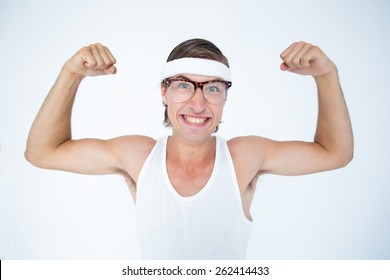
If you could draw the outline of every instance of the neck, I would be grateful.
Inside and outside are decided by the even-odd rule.
[[[215,137],[210,137],[204,141],[200,142],[194,142],[182,140],[177,137],[173,136],[169,137],[167,145],[167,158],[177,163],[179,162],[185,164],[198,164],[201,162],[208,162],[215,157]]]

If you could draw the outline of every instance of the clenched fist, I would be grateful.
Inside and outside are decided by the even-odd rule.
[[[303,75],[310,75],[316,78],[317,77],[325,75],[331,72],[336,70],[336,66],[324,53],[320,48],[309,43],[303,42],[296,42],[289,46],[280,56],[283,61],[280,67],[282,71],[287,71]]]
[[[114,65],[117,61],[108,48],[99,43],[95,43],[81,49],[65,63],[64,68],[73,74],[81,76],[82,78],[86,76],[94,76],[112,74],[116,74],[116,69]]]

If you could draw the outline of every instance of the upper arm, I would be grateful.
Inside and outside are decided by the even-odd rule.
[[[267,151],[265,151],[266,157],[263,165],[261,168],[264,172],[273,174],[284,175],[301,175],[314,173],[342,167],[342,164],[337,157],[328,152],[323,146],[315,142],[293,141],[281,141],[283,142],[269,140],[267,146]]]
[[[316,142],[292,141],[278,141],[256,136],[250,136],[235,138],[229,141],[229,148],[231,151],[236,170],[241,174],[246,174],[250,181],[257,173],[267,173],[281,175],[300,175],[313,173],[338,168],[345,165],[338,157],[329,153],[326,149]]]
[[[108,140],[90,139],[68,140],[51,151],[46,153],[46,155],[38,156],[36,161],[32,161],[33,164],[39,167],[66,171],[85,174],[110,174],[127,172],[134,180],[142,166],[144,161],[154,145],[155,141],[149,137],[139,136],[123,136]]]

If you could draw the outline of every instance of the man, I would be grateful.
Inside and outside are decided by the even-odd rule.
[[[344,167],[353,157],[353,136],[348,112],[340,85],[336,65],[317,47],[302,41],[292,44],[281,55],[282,61],[281,70],[314,77],[318,88],[319,108],[317,129],[313,142],[292,141],[280,142],[257,136],[232,138],[228,141],[212,135],[218,128],[227,96],[228,89],[231,85],[228,60],[213,43],[200,39],[192,39],[179,44],[171,53],[163,69],[161,88],[162,99],[165,106],[165,124],[173,127],[171,136],[157,140],[144,136],[124,136],[108,140],[86,139],[72,140],[70,120],[73,103],[79,85],[86,76],[116,74],[115,59],[107,47],[97,44],[84,47],[65,63],[56,81],[31,128],[26,151],[26,158],[33,164],[39,167],[88,174],[122,174],[131,187],[131,192],[137,208],[137,229],[143,257],[157,259],[244,259],[251,226],[250,206],[258,176],[265,173],[285,175],[300,175]]]

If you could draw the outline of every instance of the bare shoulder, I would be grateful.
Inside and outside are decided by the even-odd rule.
[[[112,143],[110,144],[117,146],[121,148],[129,148],[130,146],[131,151],[133,148],[142,149],[152,149],[156,142],[156,140],[152,138],[147,136],[137,135],[124,135],[126,136],[122,136],[108,140]]]
[[[239,158],[243,157],[247,158],[248,156],[258,158],[266,155],[266,152],[270,147],[274,141],[263,137],[257,136],[242,136],[236,137],[228,140],[228,144],[229,150],[233,158]]]
[[[241,188],[246,188],[250,183],[259,173],[261,171],[267,155],[267,151],[272,143],[269,139],[258,136],[243,136],[229,139],[227,143],[232,158],[238,181]]]
[[[129,174],[133,180],[137,181],[139,173],[143,165],[156,143],[156,140],[150,137],[137,135],[129,135],[125,136],[122,136],[109,140],[109,144],[110,148],[115,153],[122,163],[122,170]]]

